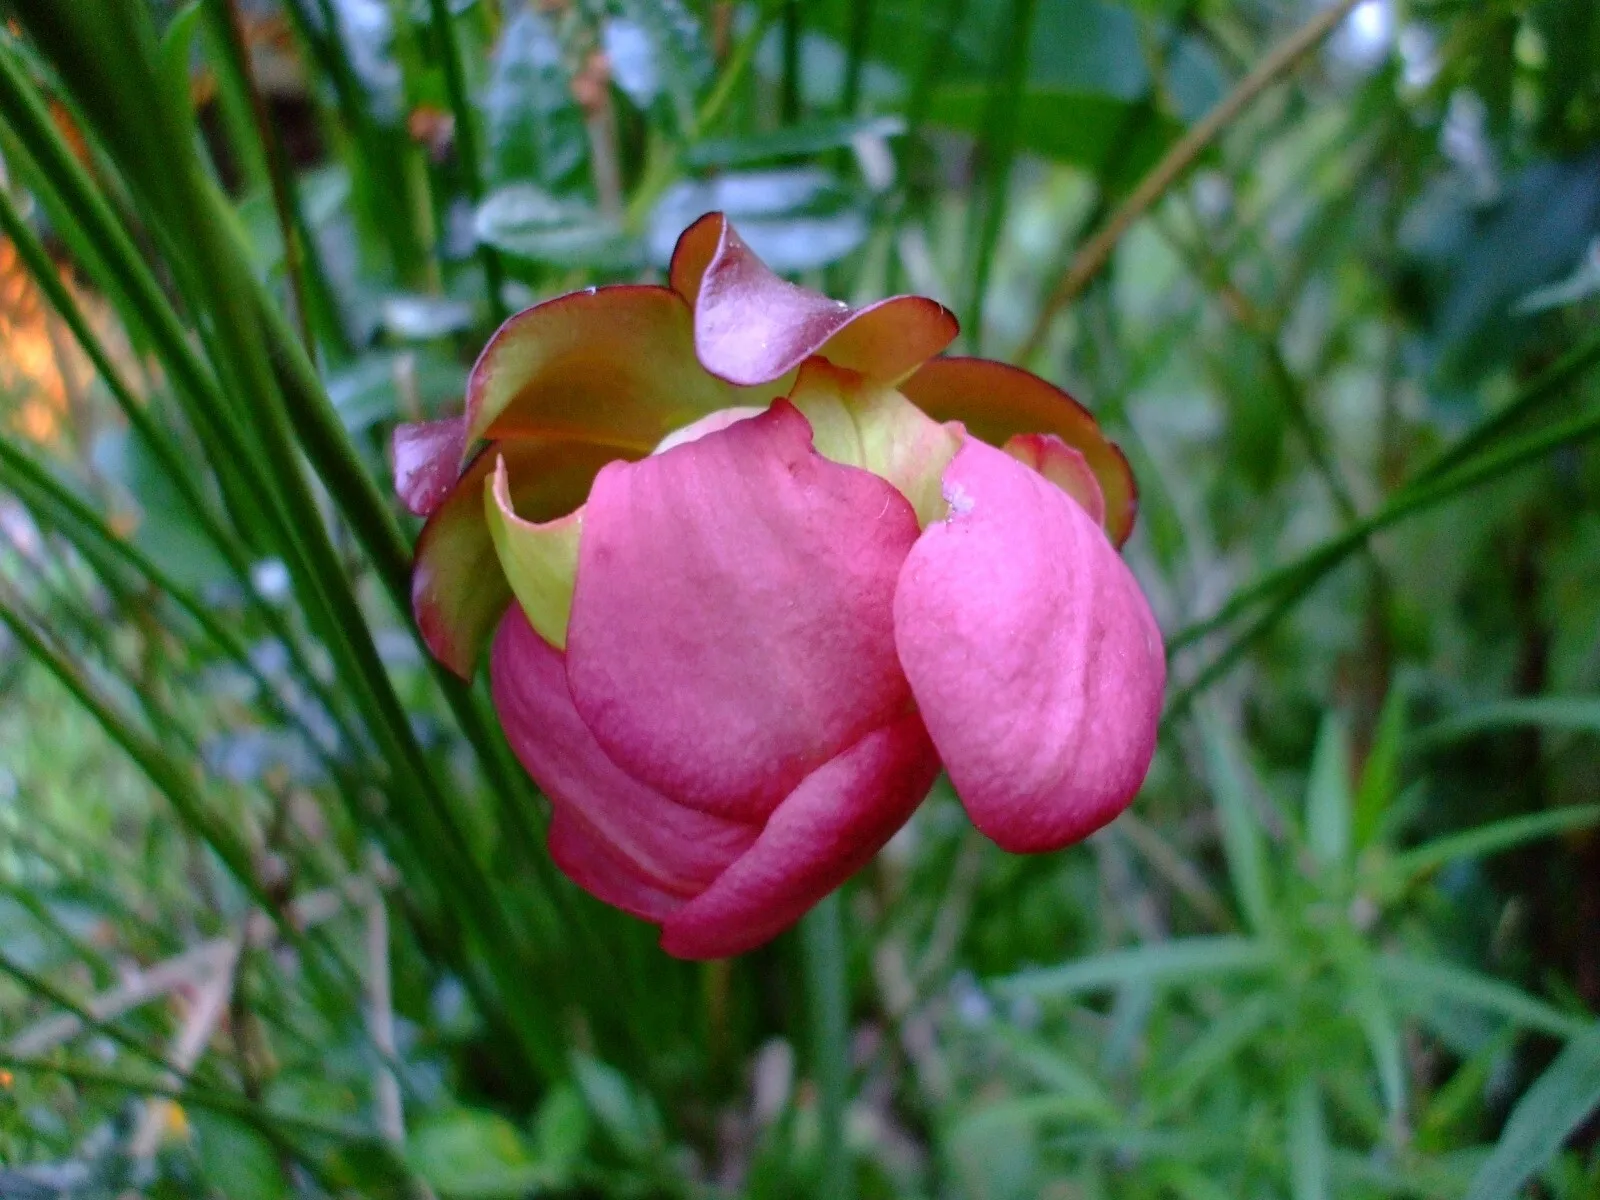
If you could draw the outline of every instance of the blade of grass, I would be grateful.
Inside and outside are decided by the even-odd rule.
[[[1228,871],[1240,909],[1249,928],[1260,934],[1274,928],[1275,920],[1261,826],[1255,814],[1243,752],[1232,732],[1209,710],[1200,716],[1199,730],[1207,773],[1215,801]]]
[[[180,118],[161,104],[124,105],[119,97],[156,95],[149,83],[152,38],[148,12],[125,0],[85,8],[28,9],[22,16],[96,123],[96,133],[122,164],[163,242],[180,290],[209,317],[198,326],[227,398],[223,412],[232,422],[250,422],[240,448],[266,476],[260,500],[311,624],[331,653],[392,772],[390,818],[411,849],[398,862],[425,852],[440,865],[412,883],[425,880],[454,896],[450,909],[471,922],[474,941],[503,948],[527,947],[477,863],[388,679],[299,465],[253,305],[251,276],[230,243],[231,233],[209,204],[209,181],[198,168]],[[521,1044],[553,1071],[563,1059],[555,1036],[536,1022],[520,1022]],[[508,973],[508,954],[490,960],[489,968]]]
[[[1161,1071],[1150,1106],[1150,1122],[1154,1123],[1186,1110],[1198,1090],[1239,1053],[1262,1036],[1283,1017],[1283,1006],[1279,996],[1269,991],[1261,991],[1222,1011],[1183,1051],[1172,1064]]]
[[[1469,487],[1492,480],[1560,446],[1577,443],[1600,434],[1600,413],[1583,413],[1490,450],[1493,439],[1484,433],[1487,423],[1462,436],[1455,445],[1470,448],[1458,454],[1454,446],[1440,457],[1452,462],[1448,470],[1421,472],[1400,486],[1379,508],[1298,559],[1274,570],[1236,593],[1218,612],[1180,630],[1168,639],[1169,652],[1175,653],[1242,615],[1245,611],[1292,588],[1318,580],[1373,534],[1416,512],[1448,500]],[[1560,392],[1600,359],[1600,340],[1598,336],[1560,363],[1526,386],[1507,408]]]
[[[1319,1085],[1314,1077],[1308,1077],[1297,1086],[1291,1097],[1287,1121],[1290,1194],[1293,1200],[1327,1200],[1331,1196],[1330,1183],[1329,1145]]]
[[[447,0],[429,0],[429,9],[439,60],[443,66],[447,91],[455,123],[457,158],[470,199],[476,207],[483,198],[483,163],[478,142],[477,113],[470,102],[458,44]],[[504,273],[496,249],[480,240],[477,249],[489,298],[489,311],[495,324],[502,322],[507,314],[502,295]]]
[[[1047,297],[1030,332],[1013,358],[1025,365],[1042,346],[1056,315],[1076,298],[1105,265],[1123,235],[1194,164],[1209,145],[1267,89],[1329,35],[1357,4],[1359,0],[1339,0],[1318,12],[1275,47],[1216,106],[1164,155],[1095,235],[1078,252],[1068,270]]]
[[[1445,962],[1424,960],[1388,953],[1374,959],[1378,976],[1395,990],[1393,994],[1425,1022],[1433,1003],[1444,1001],[1491,1013],[1517,1026],[1565,1039],[1580,1037],[1590,1028],[1591,1022],[1562,1011],[1506,983]]]
[[[129,756],[159,792],[167,798],[185,826],[198,832],[240,885],[261,904],[270,905],[270,900],[255,878],[246,846],[214,816],[195,784],[189,771],[146,733],[137,728],[100,695],[71,659],[48,641],[20,611],[6,590],[0,590],[0,619],[35,660],[43,665]]]
[[[852,1166],[845,1138],[845,1117],[848,1104],[850,1062],[849,1055],[847,956],[839,895],[835,892],[822,900],[801,922],[801,938],[812,1040],[812,1065],[817,1088],[821,1169],[816,1195],[851,1200],[855,1192]]]
[[[284,269],[294,301],[304,346],[315,357],[320,338],[339,358],[351,352],[336,301],[305,215],[300,193],[285,149],[271,119],[256,80],[236,0],[203,0],[210,38],[218,50],[225,93],[239,97],[247,107],[250,119],[237,134],[246,143],[235,151],[250,161],[263,161],[266,187],[272,198],[284,250]]]
[[[1368,541],[1370,537],[1412,515],[1456,498],[1474,486],[1494,480],[1555,450],[1600,436],[1600,411],[1581,414],[1476,457],[1440,478],[1402,488],[1375,512],[1358,521],[1293,562],[1275,570],[1236,594],[1216,615],[1190,625],[1167,640],[1169,655],[1182,650],[1259,603],[1270,601],[1272,606],[1240,636],[1235,637],[1198,675],[1169,701],[1163,720],[1168,723],[1186,710],[1196,697],[1235,665],[1255,642],[1293,608],[1296,602]]]
[[[19,449],[0,438],[0,477],[43,523],[59,528],[86,557],[121,564],[141,575],[176,603],[218,648],[251,678],[272,715],[286,725],[298,729],[335,775],[339,773],[338,761],[322,736],[305,723],[304,717],[283,704],[278,688],[262,674],[248,648],[201,599],[175,581],[129,541],[119,537],[92,510]],[[353,739],[355,733],[338,709],[324,707],[343,739]],[[302,682],[311,683],[316,678],[308,661],[297,657]],[[295,655],[296,647],[290,642],[285,648]]]
[[[1504,700],[1476,706],[1441,720],[1418,731],[1411,740],[1411,749],[1420,752],[1427,752],[1440,746],[1499,729],[1530,725],[1553,730],[1600,734],[1600,697],[1539,696]]]
[[[1546,812],[1522,815],[1439,838],[1394,857],[1387,867],[1397,877],[1409,880],[1425,875],[1453,861],[1486,857],[1537,840],[1589,827],[1600,822],[1600,804],[1565,807]]]
[[[1032,35],[1037,0],[1011,0],[996,31],[991,58],[991,79],[974,154],[980,181],[969,199],[965,260],[969,291],[961,312],[970,354],[981,355],[983,342],[983,308],[997,245],[1003,232],[1011,176],[1018,140],[1018,110],[1022,97],[1029,62],[1028,47]]]
[[[1465,1200],[1510,1200],[1558,1153],[1563,1143],[1600,1105],[1600,1022],[1595,1022],[1582,1034],[1574,1038],[1518,1101],[1492,1154],[1474,1176]]]
[[[1044,999],[1061,999],[1080,993],[1142,983],[1181,985],[1229,975],[1250,974],[1272,969],[1277,959],[1270,945],[1261,939],[1229,935],[1191,938],[1102,953],[1057,967],[1032,970],[994,981],[994,989],[1008,995],[1026,995]]]

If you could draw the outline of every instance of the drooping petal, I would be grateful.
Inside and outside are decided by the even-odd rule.
[[[499,563],[485,513],[484,488],[500,456],[506,461],[511,499],[517,511],[533,522],[555,519],[581,506],[596,472],[619,453],[605,445],[525,439],[490,445],[473,459],[454,487],[425,523],[416,544],[412,580],[413,613],[424,641],[436,658],[460,676],[469,680],[512,594]]]
[[[728,224],[727,218],[721,212],[711,212],[700,217],[680,235],[674,248],[669,267],[669,282],[671,287],[683,297],[692,311],[697,304],[702,281],[710,264],[716,256]]]
[[[1049,432],[1082,453],[1094,473],[1105,501],[1105,528],[1119,547],[1131,533],[1137,515],[1138,497],[1133,475],[1120,449],[1106,438],[1091,414],[1063,391],[1025,370],[995,361],[961,357],[946,357],[930,360],[900,386],[900,390],[935,421],[961,420],[971,434],[998,447],[1017,434]]]
[[[550,847],[559,867],[584,888],[615,906],[656,921],[708,886],[757,839],[757,827],[722,819],[677,804],[624,773],[600,748],[572,706],[562,654],[543,641],[514,605],[506,614],[497,633],[491,660],[491,685],[496,711],[516,755],[550,800],[554,811]]]
[[[1059,487],[1078,502],[1096,524],[1104,527],[1105,501],[1098,482],[1084,455],[1052,434],[1031,433],[1015,436],[1006,441],[1002,448],[1007,454],[1030,467]]]
[[[540,636],[557,649],[564,649],[576,571],[583,512],[582,508],[552,521],[537,523],[525,520],[516,513],[511,496],[508,471],[502,454],[496,456],[496,469],[488,482],[485,497],[486,516],[499,564],[524,615]]]
[[[918,533],[915,515],[898,490],[872,474],[830,462],[813,450],[808,422],[782,399],[767,412],[635,464],[613,464],[597,476],[587,505],[568,640],[568,677],[576,707],[605,751],[632,776],[686,804],[736,819],[759,821],[810,772],[901,711],[910,697],[893,649],[892,602],[900,565]]]
[[[693,306],[695,351],[708,372],[735,385],[751,386],[782,378],[813,354],[878,381],[894,384],[953,341],[959,327],[953,314],[935,301],[917,296],[897,296],[857,309],[782,280],[752,253],[722,214],[708,214],[681,235],[669,273],[673,287]]]
[[[393,433],[391,444],[395,489],[405,507],[416,516],[427,517],[442,503],[455,484],[461,468],[466,444],[466,422],[464,416],[449,419],[397,425]]]
[[[1077,841],[1116,816],[1140,787],[1153,755],[1166,672],[1160,632],[1133,575],[1083,508],[1046,479],[995,448],[974,439],[965,444],[945,474],[950,518],[927,529],[906,560],[895,600],[897,647],[920,711],[957,791],[977,827],[1005,849],[1020,852],[1046,851]]]
[[[755,844],[705,891],[664,920],[662,947],[675,956],[698,959],[730,956],[750,950],[781,932],[868,862],[909,817],[928,792],[939,770],[938,758],[918,717],[912,713],[872,732],[806,777],[777,807]]]
[[[891,482],[909,500],[923,526],[944,515],[945,507],[941,492],[941,475],[962,442],[959,431],[933,421],[888,385],[869,383],[862,376],[813,357],[802,366],[788,399],[811,423],[816,451],[836,462],[863,468]]]
[[[491,338],[470,375],[466,405],[468,440],[533,436],[606,442],[636,456],[648,453],[667,433],[709,412],[743,402],[765,403],[783,390],[772,385],[751,396],[712,377],[695,359],[691,311],[675,291],[665,287],[620,285],[569,293],[514,315]]]

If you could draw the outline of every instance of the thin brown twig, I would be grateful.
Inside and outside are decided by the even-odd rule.
[[[1039,350],[1056,315],[1083,291],[1105,265],[1125,232],[1187,171],[1222,131],[1274,82],[1330,34],[1360,0],[1336,0],[1275,47],[1223,100],[1181,138],[1143,179],[1094,236],[1084,244],[1046,300],[1030,332],[1015,355],[1016,361],[1025,363]]]
[[[237,933],[219,936],[136,973],[123,984],[84,1003],[84,1010],[96,1020],[106,1022],[180,988],[214,976],[220,960],[232,955]],[[354,876],[343,883],[301,896],[287,907],[287,918],[297,928],[304,931],[333,918],[349,904],[363,904],[375,888],[371,880]],[[50,1017],[20,1032],[5,1049],[21,1057],[34,1057],[75,1036],[84,1026],[77,1014],[66,1013]],[[243,922],[242,933],[246,947],[269,945],[278,932],[270,917],[257,909]]]
[[[378,1130],[385,1140],[396,1145],[403,1144],[405,1136],[403,1107],[399,1082],[392,1065],[397,1056],[395,1026],[392,1002],[389,947],[389,926],[384,896],[380,889],[373,888],[365,909],[366,925],[366,981],[370,1037],[379,1053],[373,1081]],[[382,877],[387,865],[374,861],[374,877]]]
[[[210,976],[203,981],[174,1043],[168,1060],[174,1068],[167,1081],[176,1088],[200,1060],[228,1007],[235,980],[235,974],[246,939],[241,931],[226,940],[225,947],[212,963]],[[154,1155],[177,1108],[177,1102],[169,1097],[152,1097],[146,1102],[129,1145],[129,1155],[136,1160],[146,1160]]]

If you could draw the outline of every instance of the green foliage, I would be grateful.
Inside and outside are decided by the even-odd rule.
[[[1307,58],[1287,63],[1157,190],[1071,305],[1047,307],[1076,253],[1293,28],[1288,9],[1182,0],[671,0],[261,0],[10,0],[0,41],[0,688],[0,1194],[702,1197],[1582,1198],[1594,1195],[1600,846],[1600,479],[1594,238],[1600,205],[1600,20],[1588,3],[1365,5]],[[497,732],[484,695],[430,663],[409,616],[409,522],[391,501],[385,442],[394,423],[453,411],[475,353],[506,312],[573,287],[658,276],[680,228],[715,207],[778,269],[855,300],[914,289],[959,309],[966,344],[1069,385],[1120,441],[1141,480],[1141,527],[1127,551],[1168,635],[1171,686],[1160,754],[1134,813],[1068,853],[1018,860],[981,840],[944,783],[880,860],[794,936],[736,963],[689,966],[661,956],[648,929],[577,892],[543,849],[544,807]]]

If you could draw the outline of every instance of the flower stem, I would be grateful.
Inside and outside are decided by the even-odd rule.
[[[802,922],[801,928],[812,1046],[812,1068],[819,1099],[820,1178],[817,1194],[833,1200],[851,1200],[855,1191],[843,1133],[849,1081],[848,1033],[848,1000],[845,952],[840,901],[837,892],[825,898]]]

